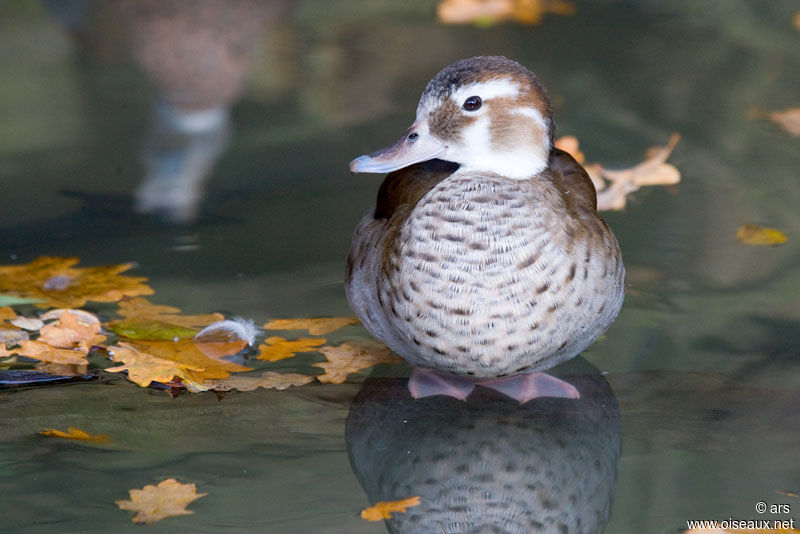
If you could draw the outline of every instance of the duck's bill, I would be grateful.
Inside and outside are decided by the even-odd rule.
[[[427,128],[420,128],[415,124],[405,132],[403,136],[391,145],[378,150],[370,154],[361,156],[350,162],[350,170],[354,173],[387,173],[420,162],[444,156],[445,148],[443,144],[434,138],[427,132]]]

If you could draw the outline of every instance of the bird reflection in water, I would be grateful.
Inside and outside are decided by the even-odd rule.
[[[92,24],[95,19],[112,19],[123,35],[124,46],[155,89],[152,115],[142,154],[144,177],[134,194],[134,208],[141,213],[155,216],[174,223],[190,223],[197,217],[206,182],[217,160],[227,148],[230,134],[230,109],[243,92],[254,54],[270,24],[278,21],[288,6],[288,0],[111,0],[102,4],[78,0],[45,0],[44,4],[62,23],[83,49],[104,46],[94,40]]]
[[[558,367],[559,376],[574,385],[580,391],[580,399],[538,398],[523,404],[490,389],[478,387],[466,402],[443,396],[412,400],[404,378],[369,378],[364,382],[346,421],[346,439],[352,468],[371,502],[398,500],[417,495],[422,503],[385,521],[389,533],[574,533],[600,534],[608,521],[615,490],[621,442],[619,408],[608,381],[581,358]]]

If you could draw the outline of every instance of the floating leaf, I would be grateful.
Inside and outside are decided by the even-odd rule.
[[[800,10],[796,11],[793,17],[792,22],[793,27],[797,30],[800,31]]]
[[[185,508],[195,500],[208,494],[197,494],[196,484],[182,484],[171,478],[163,481],[157,486],[147,485],[141,489],[129,489],[130,500],[118,500],[114,502],[120,509],[138,512],[131,520],[137,523],[151,524],[167,517],[194,514]]]
[[[205,387],[218,391],[227,391],[235,389],[241,391],[252,391],[258,388],[262,388],[282,390],[292,386],[301,386],[309,383],[313,381],[316,377],[300,374],[282,373],[267,371],[258,376],[238,375],[234,375],[228,378],[220,380],[208,380],[203,383]]]
[[[372,506],[365,509],[361,512],[361,518],[370,521],[379,521],[385,519],[390,519],[392,513],[406,513],[407,508],[420,505],[420,496],[414,496],[405,499],[394,501],[381,501]]]
[[[118,315],[130,320],[153,321],[187,328],[197,330],[224,319],[223,314],[215,313],[199,315],[182,315],[180,309],[175,307],[153,304],[147,298],[140,297],[122,300],[119,304]]]
[[[358,319],[354,317],[331,317],[327,318],[274,319],[268,322],[263,327],[272,330],[308,330],[309,334],[314,335],[323,335],[349,325],[358,323]]]
[[[41,329],[44,325],[43,321],[40,319],[19,316],[8,320],[7,322],[15,326],[24,330],[33,331],[37,331]]]
[[[779,245],[785,243],[788,239],[786,235],[779,230],[752,224],[744,224],[737,229],[736,238],[742,243],[748,245]]]
[[[156,340],[192,339],[197,333],[197,330],[192,329],[177,325],[154,320],[144,319],[138,320],[125,320],[113,321],[105,324],[105,327],[122,337],[135,340],[143,339]]]
[[[142,387],[147,387],[153,382],[167,383],[177,379],[188,379],[186,373],[191,370],[202,371],[203,367],[197,367],[154,356],[139,350],[134,346],[127,343],[120,343],[116,346],[106,347],[114,362],[123,362],[122,366],[106,368],[106,371],[113,372],[127,371],[128,379]]]
[[[153,290],[145,284],[146,278],[120,275],[131,268],[132,264],[80,268],[72,267],[79,262],[79,258],[40,257],[28,264],[0,266],[0,290],[13,296],[40,299],[36,305],[43,308],[50,307],[80,307],[88,301],[103,302],[113,302],[128,296],[152,294]]]
[[[319,381],[325,383],[343,383],[348,375],[381,363],[396,363],[402,361],[399,357],[395,356],[386,346],[375,343],[366,346],[344,343],[338,346],[326,346],[318,349],[329,361],[311,364],[325,370],[324,374],[316,376]]]
[[[83,347],[88,351],[89,346],[101,343],[106,339],[100,332],[101,323],[96,316],[84,310],[64,309],[50,310],[40,317],[45,321],[56,320],[40,329],[40,339],[58,347],[68,348]],[[60,344],[54,340],[64,338],[66,343],[73,339],[73,345]]]
[[[18,297],[10,295],[0,295],[0,306],[11,306],[23,304],[33,304],[38,303],[43,301],[41,299],[25,298]]]
[[[67,432],[55,429],[46,429],[39,432],[39,434],[49,437],[54,437],[77,440],[96,442],[101,443],[106,443],[110,441],[110,437],[103,434],[92,435],[78,428],[70,426]]]
[[[511,19],[522,24],[533,25],[539,24],[546,13],[553,13],[561,15],[572,15],[578,10],[573,3],[562,0],[444,0],[437,6],[437,14],[440,21],[447,24],[462,24],[473,23],[483,26],[487,26]]]
[[[22,343],[20,347],[9,352],[44,362],[82,366],[83,370],[88,366],[88,361],[86,357],[88,353],[88,346],[85,350],[81,348],[76,349],[60,348],[54,346],[44,341],[38,340],[27,340]]]
[[[263,344],[259,345],[258,349],[260,353],[257,358],[261,360],[276,361],[292,357],[297,353],[318,351],[317,346],[324,344],[326,340],[322,338],[304,338],[289,341],[280,337],[271,337],[264,340]]]
[[[794,136],[800,136],[800,108],[789,108],[784,110],[772,112],[755,108],[750,108],[750,117],[768,119],[777,124],[788,133]]]

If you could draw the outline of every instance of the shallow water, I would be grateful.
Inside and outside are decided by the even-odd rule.
[[[800,231],[800,142],[773,124],[748,117],[748,108],[780,109],[799,106],[800,32],[792,28],[793,2],[630,2],[579,2],[575,16],[546,15],[540,26],[448,27],[435,23],[434,2],[323,3],[307,0],[265,12],[244,1],[236,9],[257,9],[246,29],[233,18],[234,33],[251,39],[236,49],[253,55],[252,65],[224,67],[247,82],[225,94],[187,94],[166,73],[157,91],[151,74],[129,59],[123,24],[108,7],[77,40],[37,2],[19,0],[0,21],[0,199],[0,263],[27,262],[41,255],[78,256],[86,266],[134,261],[156,292],[152,300],[198,314],[217,310],[263,322],[268,318],[350,315],[342,285],[344,259],[354,225],[374,200],[380,177],[348,174],[348,160],[393,141],[409,125],[423,84],[442,67],[461,57],[502,53],[534,69],[554,100],[559,134],[577,134],[587,158],[614,168],[636,164],[650,145],[664,145],[673,131],[683,136],[670,160],[683,174],[679,188],[646,188],[635,193],[624,211],[603,215],[619,239],[629,274],[626,303],[615,325],[580,359],[582,374],[609,383],[611,396],[568,414],[515,410],[486,394],[462,408],[479,422],[472,434],[454,429],[453,448],[434,455],[437,431],[419,423],[405,434],[406,454],[382,455],[364,444],[384,424],[388,435],[412,415],[425,424],[426,418],[390,394],[370,396],[363,374],[351,376],[347,383],[225,395],[185,394],[175,398],[112,377],[96,383],[0,391],[0,516],[6,532],[126,531],[135,527],[112,501],[127,498],[127,491],[173,476],[209,494],[189,506],[196,514],[164,520],[152,529],[193,532],[384,532],[385,524],[363,522],[357,512],[379,498],[409,491],[440,491],[472,466],[493,467],[481,484],[511,480],[540,487],[512,513],[543,513],[573,501],[557,518],[579,517],[591,532],[591,511],[612,505],[606,533],[677,533],[689,519],[793,518],[800,509],[800,500],[775,491],[800,492],[800,258],[796,244]],[[231,139],[205,184],[196,219],[178,225],[133,211],[133,198],[145,175],[141,158],[156,99],[197,98],[231,106]],[[749,221],[779,228],[790,237],[782,247],[746,247],[734,239],[738,226]],[[113,445],[93,446],[40,438],[39,429],[69,426],[114,436]],[[502,446],[491,457],[487,443],[526,443],[537,453],[526,461],[552,467],[553,478],[496,459],[514,455]],[[608,474],[592,499],[575,492],[599,457]],[[418,487],[396,473],[412,473],[433,456],[432,482]],[[793,512],[772,516],[755,512],[756,502],[789,503]],[[367,337],[362,329],[339,332],[337,341]],[[489,491],[464,498],[509,501]]]

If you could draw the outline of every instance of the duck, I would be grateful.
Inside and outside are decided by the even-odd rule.
[[[490,387],[524,403],[538,397],[579,398],[576,387],[543,372],[581,353],[613,324],[624,300],[625,269],[616,237],[597,211],[596,191],[586,171],[571,155],[555,147],[551,100],[535,74],[519,63],[502,56],[481,56],[459,60],[434,75],[421,94],[413,124],[392,144],[350,161],[351,173],[388,173],[378,191],[375,207],[367,211],[355,228],[346,264],[345,290],[349,305],[366,329],[412,366],[408,387],[414,398],[444,394],[464,400],[476,386]]]

